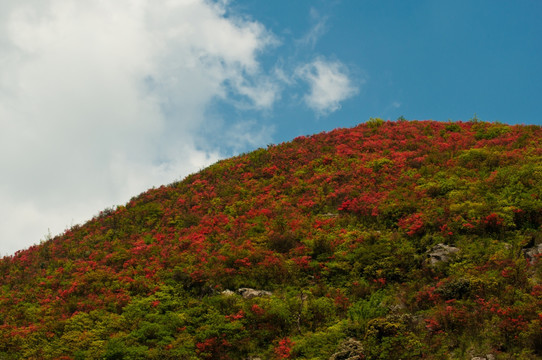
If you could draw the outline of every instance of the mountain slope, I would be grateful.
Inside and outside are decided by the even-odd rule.
[[[363,125],[305,137],[219,162],[185,180],[140,194],[124,206],[106,210],[84,225],[72,228],[64,234],[0,261],[0,359],[159,359],[328,358],[343,349],[336,359],[362,352],[365,359],[467,358],[491,354],[501,359],[542,357],[542,288],[538,246],[542,241],[542,129],[536,126],[512,126],[475,121],[454,123],[426,121],[385,122],[375,118]]]

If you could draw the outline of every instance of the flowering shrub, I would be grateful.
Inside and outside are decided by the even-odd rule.
[[[280,340],[278,345],[274,350],[277,359],[286,359],[290,358],[293,344],[294,344],[290,339],[286,337],[286,338]]]
[[[310,136],[224,160],[178,182],[152,189],[131,199],[126,205],[106,210],[83,225],[74,226],[61,235],[0,260],[0,358],[56,359],[149,358],[330,358],[350,336],[363,345],[366,358],[463,358],[465,348],[481,353],[491,348],[503,358],[542,357],[542,288],[539,282],[542,269],[538,247],[542,240],[542,128],[535,126],[511,126],[481,122],[387,121],[372,118],[367,124]],[[460,248],[455,257],[427,258],[437,243]],[[246,288],[270,291],[256,297],[244,297],[236,290]]]
[[[423,219],[421,214],[417,213],[404,218],[400,219],[398,225],[401,228],[406,231],[406,233],[410,236],[417,234],[422,232],[424,225]]]

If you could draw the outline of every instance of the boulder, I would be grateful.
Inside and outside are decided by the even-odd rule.
[[[252,298],[266,296],[270,296],[273,294],[269,291],[261,290],[257,290],[250,288],[241,288],[236,291],[244,298],[248,299]]]
[[[439,263],[444,262],[448,262],[453,254],[457,253],[460,249],[456,247],[439,243],[432,248],[428,253],[429,259],[430,264],[433,266]]]
[[[472,357],[471,360],[495,360],[495,356],[491,354],[487,354],[485,357],[481,357],[477,356],[476,357]]]
[[[537,245],[529,248],[523,249],[524,256],[532,263],[536,262],[538,258],[542,256],[542,243]]]

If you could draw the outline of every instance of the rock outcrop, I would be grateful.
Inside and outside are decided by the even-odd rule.
[[[541,256],[542,258],[542,244],[538,244],[538,245],[528,248],[522,250],[526,258],[532,263],[536,262]]]
[[[273,294],[269,291],[261,290],[257,290],[250,288],[241,288],[236,291],[244,298],[248,299],[252,298],[266,296],[270,296]]]
[[[258,290],[250,288],[240,288],[235,292],[231,290],[227,289],[221,292],[222,295],[227,296],[232,296],[236,294],[236,293],[240,295],[245,299],[249,299],[257,297],[270,296],[272,295],[272,292],[264,290]]]
[[[433,266],[439,263],[444,262],[448,262],[453,254],[457,253],[460,249],[456,247],[439,243],[432,248],[428,253],[429,259],[430,264]]]
[[[488,354],[484,357],[479,357],[477,356],[470,359],[472,360],[495,360],[495,356],[491,354]]]

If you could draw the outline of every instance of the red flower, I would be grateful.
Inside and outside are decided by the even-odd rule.
[[[286,337],[279,341],[279,345],[274,349],[275,355],[276,355],[278,359],[286,359],[290,358],[291,354],[291,348],[295,343],[291,341],[288,337]]]

